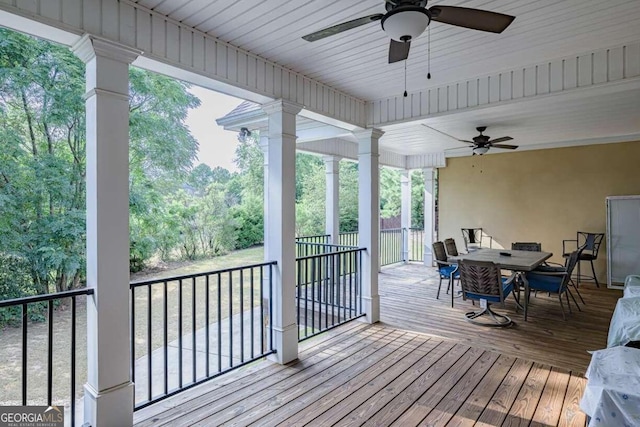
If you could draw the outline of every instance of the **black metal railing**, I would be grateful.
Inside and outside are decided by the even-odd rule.
[[[245,365],[274,352],[271,328],[272,322],[272,278],[275,261],[253,265],[168,278],[131,283],[131,359],[132,379],[136,386],[135,410],[140,409],[231,370]]]
[[[414,228],[407,229],[401,228],[396,228],[392,229],[384,229],[380,230],[380,240],[379,244],[380,252],[380,265],[383,266],[408,261],[422,261],[424,250],[424,233],[422,229]],[[340,233],[339,238],[340,244],[354,247],[358,247],[359,240],[358,236],[358,232],[349,232],[347,233]],[[403,243],[404,239],[408,239],[408,246],[409,250],[408,259],[404,259],[403,248]]]
[[[296,240],[296,258],[313,255],[317,255],[336,251],[342,248],[352,248],[345,246],[334,245],[327,243],[320,243],[302,242]]]
[[[360,273],[362,268],[362,254],[365,248],[355,248],[318,255],[306,256],[297,259],[297,282],[296,293],[298,336],[300,341],[309,338],[327,330],[364,315],[362,305],[362,278]]]
[[[380,265],[384,266],[405,261],[404,260],[403,255],[403,247],[404,229],[400,228],[393,229],[380,230]]]
[[[43,295],[0,301],[0,310],[5,310],[21,317],[20,336],[20,345],[8,338],[10,331],[6,330],[2,331],[2,345],[12,352],[19,353],[20,369],[11,369],[19,378],[11,378],[9,373],[5,372],[2,380],[4,384],[3,388],[7,391],[7,384],[20,383],[20,399],[10,395],[9,400],[3,399],[3,405],[32,405],[65,406],[65,410],[70,412],[71,425],[75,425],[76,395],[78,374],[76,368],[77,321],[78,299],[94,293],[93,287],[75,290]],[[29,317],[36,317],[40,320],[46,320],[46,327],[38,322],[31,322]],[[29,328],[39,330],[32,337]],[[82,382],[86,376],[86,372],[79,373]],[[46,365],[46,373],[43,379],[43,365]],[[5,366],[11,364],[8,360],[2,362]],[[60,363],[60,360],[68,360],[68,364]],[[69,344],[61,347],[61,341]],[[42,360],[46,354],[46,361]],[[67,382],[67,386],[60,385]]]
[[[417,261],[422,262],[424,259],[424,230],[420,228],[410,228],[408,236],[409,236],[409,261]]]

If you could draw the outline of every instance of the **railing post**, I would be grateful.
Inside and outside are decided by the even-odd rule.
[[[273,343],[276,353],[272,358],[279,363],[287,363],[298,358],[298,327],[296,321],[296,305],[295,292],[296,288],[295,233],[295,163],[296,141],[296,115],[302,109],[298,105],[282,100],[278,100],[261,106],[268,117],[268,142],[266,150],[268,166],[267,172],[269,185],[265,190],[268,200],[265,217],[266,236],[265,247],[265,259],[277,262],[273,275],[272,323],[270,327],[273,335]]]
[[[84,397],[84,420],[94,426],[131,426],[133,422],[133,401],[134,389],[130,374],[129,239],[129,103],[128,80],[129,64],[141,53],[112,42],[84,35],[73,47],[74,53],[86,63],[86,170],[87,286],[95,290],[93,295],[87,298],[87,380]]]
[[[378,140],[384,133],[376,128],[354,133],[358,141],[359,179],[359,246],[367,249],[363,255],[361,272],[362,284],[362,297],[363,309],[366,314],[366,321],[370,323],[378,322],[380,314],[380,303],[378,291],[378,274],[380,262],[379,255],[379,161]]]

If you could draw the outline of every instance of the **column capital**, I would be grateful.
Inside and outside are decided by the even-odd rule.
[[[326,156],[322,156],[323,160],[325,163],[334,162],[339,162],[342,158],[341,156],[329,155],[324,155]]]
[[[291,114],[298,114],[302,110],[302,106],[298,104],[288,101],[281,99],[280,99],[267,103],[261,105],[262,110],[268,115],[279,112],[283,112]]]
[[[129,48],[130,47],[88,34],[84,34],[71,48],[72,52],[77,56],[85,63],[89,62],[97,56],[105,57],[125,63],[130,64],[134,61],[142,54],[141,50]]]
[[[357,138],[358,141],[377,140],[381,138],[385,132],[382,130],[375,128],[371,128],[363,130],[354,132],[353,131],[353,135]]]

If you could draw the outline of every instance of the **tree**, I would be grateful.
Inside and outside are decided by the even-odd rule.
[[[341,161],[340,164],[339,203],[340,219],[340,232],[351,232],[358,231],[358,191],[359,186],[358,181],[358,164],[353,162]]]
[[[236,248],[246,248],[263,243],[264,237],[264,203],[263,199],[264,189],[264,156],[259,144],[259,136],[257,131],[248,136],[239,136],[234,160],[239,170],[231,179],[228,184],[227,197],[228,204],[232,204],[231,216],[234,220],[236,235]]]
[[[400,173],[398,170],[387,168],[380,168],[380,214],[381,218],[392,218],[400,215],[401,205],[401,192]]]
[[[304,236],[324,234],[325,230],[325,193],[326,183],[324,162],[318,156],[302,153],[297,153],[296,158],[296,235],[300,236]]]
[[[188,92],[188,84],[161,75],[130,67],[130,183],[129,187],[130,201],[130,266],[133,272],[143,268],[147,261],[159,250],[164,257],[171,257],[173,249],[168,246],[178,244],[178,239],[175,219],[164,206],[166,196],[180,190],[188,180],[194,162],[197,158],[198,144],[184,123],[189,109],[198,107],[200,103],[199,99]],[[206,187],[206,183],[198,183]]]
[[[411,227],[423,229],[424,225],[424,193],[425,189],[424,184],[424,177],[423,172],[419,170],[412,171],[411,177],[412,191],[411,223]]]
[[[64,290],[78,285],[84,270],[85,143],[84,126],[84,65],[67,49],[8,30],[0,30],[0,124],[3,149],[0,166],[2,181],[0,189],[0,201],[3,213],[0,223],[3,250],[29,261],[31,277],[37,293],[45,293],[51,290]]]
[[[0,155],[0,235],[2,251],[27,260],[36,293],[65,290],[80,285],[85,269],[85,163],[84,64],[66,48],[14,32],[0,29],[0,135],[3,145]],[[199,105],[199,100],[188,92],[188,84],[131,67],[130,74],[130,195],[132,264],[143,264],[157,249],[155,234],[162,226],[159,216],[163,211],[159,204],[163,195],[181,188],[197,154],[197,142],[184,124],[187,111]]]

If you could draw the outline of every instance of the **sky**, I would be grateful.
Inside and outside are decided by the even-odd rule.
[[[199,151],[197,164],[204,163],[213,168],[220,166],[232,171],[238,171],[233,161],[237,144],[237,133],[225,130],[216,124],[215,120],[227,114],[243,101],[242,100],[194,85],[188,90],[202,101],[200,107],[189,111],[186,122],[192,134],[199,143]]]

